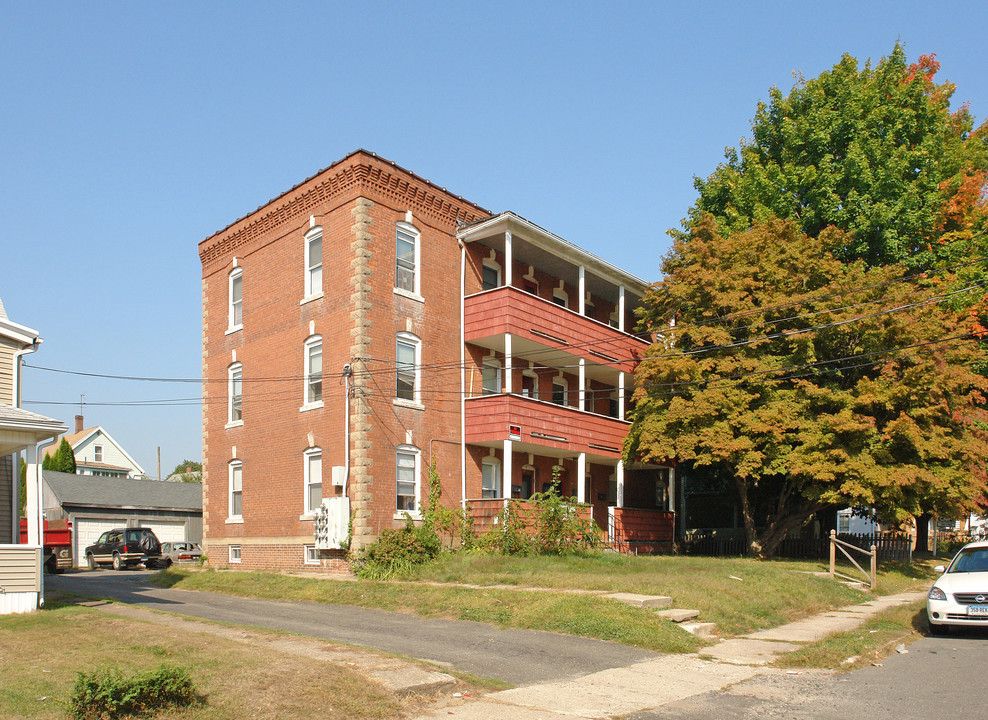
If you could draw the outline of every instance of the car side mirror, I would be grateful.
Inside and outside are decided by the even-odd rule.
[[[934,567],[934,572],[941,574],[942,574],[946,571],[946,567],[943,565],[939,565]]]

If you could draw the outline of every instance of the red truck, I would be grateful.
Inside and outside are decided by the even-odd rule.
[[[45,570],[52,573],[58,573],[73,567],[72,546],[72,524],[67,520],[50,520],[44,519],[44,525],[43,554]],[[22,517],[20,521],[20,544],[28,543],[27,519]]]

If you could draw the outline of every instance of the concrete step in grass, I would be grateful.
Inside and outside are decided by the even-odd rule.
[[[672,598],[667,596],[654,596],[631,593],[612,593],[602,596],[610,599],[627,604],[634,607],[651,608],[669,608],[672,604]]]
[[[682,623],[696,619],[700,615],[699,610],[670,608],[668,609],[656,611],[656,614],[675,623]]]
[[[702,637],[706,638],[715,636],[716,630],[716,624],[708,622],[685,622],[679,624],[679,627],[692,634],[698,637]]]

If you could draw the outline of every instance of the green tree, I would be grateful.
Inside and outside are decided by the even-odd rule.
[[[179,476],[182,482],[191,482],[202,483],[202,466],[200,462],[188,460],[182,460],[167,477]]]
[[[711,213],[723,234],[746,230],[754,222],[775,217],[795,221],[803,232],[814,237],[831,225],[848,232],[831,238],[829,249],[841,260],[863,259],[871,265],[904,262],[925,268],[945,258],[964,256],[973,240],[984,243],[984,206],[988,157],[988,123],[972,133],[973,119],[965,104],[952,114],[949,107],[954,85],[935,81],[939,65],[934,56],[921,56],[915,64],[907,64],[903,47],[899,44],[874,67],[868,62],[862,67],[848,54],[830,70],[809,81],[800,78],[787,96],[773,86],[768,103],[759,102],[752,126],[752,138],[725,152],[726,161],[705,179],[694,179],[700,197],[689,211],[689,225]]]
[[[846,246],[847,234],[832,228],[814,237],[802,234],[795,222],[773,220],[724,236],[711,217],[697,222],[690,234],[677,238],[662,267],[666,277],[647,294],[642,323],[661,335],[636,370],[635,411],[624,455],[656,462],[685,461],[733,479],[752,555],[771,556],[785,536],[828,505],[875,506],[884,516],[901,519],[927,511],[953,513],[970,508],[985,487],[988,458],[988,418],[984,406],[988,382],[971,368],[982,356],[975,337],[982,332],[973,316],[958,316],[942,302],[952,277],[903,279],[903,268],[840,262],[827,248]]]
[[[50,470],[72,474],[76,473],[76,463],[73,451],[67,440],[63,437],[58,447],[55,452],[45,457],[42,464],[43,468]]]

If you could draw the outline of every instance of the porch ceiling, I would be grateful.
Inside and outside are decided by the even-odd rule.
[[[524,337],[513,335],[512,340],[512,354],[515,359],[527,361],[546,368],[562,369],[571,374],[577,375],[579,371],[579,358],[572,354],[563,350],[551,348]],[[588,380],[593,380],[617,387],[620,371],[613,366],[587,361],[585,365],[585,375]],[[471,345],[475,345],[504,354],[504,334],[496,335],[469,341]]]

